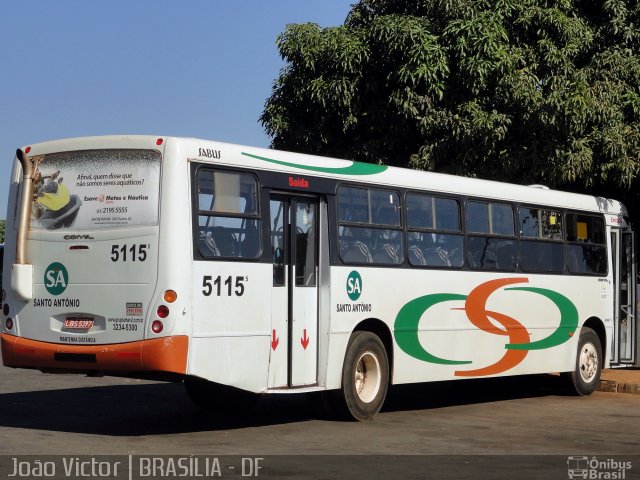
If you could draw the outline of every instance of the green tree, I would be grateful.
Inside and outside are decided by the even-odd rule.
[[[4,220],[0,220],[0,244],[4,243],[5,231],[6,221]]]
[[[351,10],[343,26],[323,29],[314,24],[289,24],[276,41],[285,63],[260,118],[275,148],[521,183],[543,183],[553,187],[613,194],[631,204],[640,167],[640,4],[637,0],[412,0],[360,0]]]

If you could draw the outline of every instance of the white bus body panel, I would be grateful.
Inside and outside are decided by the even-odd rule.
[[[272,281],[272,264],[247,262],[196,261],[193,264],[193,274],[191,288],[193,299],[193,317],[192,345],[190,349],[189,373],[222,384],[257,392],[265,389],[267,384],[271,314],[270,286]],[[212,287],[203,286],[205,277]],[[232,280],[226,285],[227,278]]]
[[[486,304],[486,312],[499,312],[523,326],[532,343],[548,337],[560,327],[561,311],[552,301],[535,293],[508,289],[521,286],[553,290],[568,298],[577,308],[579,325],[575,332],[570,332],[560,345],[549,348],[527,350],[523,359],[506,369],[490,375],[513,375],[573,370],[580,327],[591,316],[606,319],[607,334],[610,335],[612,311],[601,301],[611,298],[610,281],[584,277],[577,277],[504,273],[464,272],[464,280],[458,271],[413,270],[408,281],[406,271],[395,269],[335,267],[332,274],[332,345],[335,349],[330,358],[343,358],[338,350],[344,350],[349,335],[356,325],[367,318],[382,319],[394,333],[394,321],[403,306],[412,300],[427,295],[450,293],[466,297],[476,287],[491,280],[513,278],[527,281],[494,290]],[[421,316],[417,333],[420,345],[429,353],[438,358],[466,363],[448,365],[428,362],[409,355],[401,349],[394,339],[394,383],[407,383],[488,376],[464,373],[494,365],[505,355],[509,337],[504,326],[489,315],[494,330],[486,331],[473,325],[465,312],[465,300],[451,300],[436,304],[426,310]],[[362,277],[362,295],[355,303],[349,299],[345,287],[349,273],[356,269]],[[338,388],[338,377],[333,374],[328,382],[328,388]]]

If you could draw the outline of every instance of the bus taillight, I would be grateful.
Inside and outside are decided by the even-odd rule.
[[[4,316],[8,316],[10,312],[10,309],[9,304],[4,303],[3,308],[2,308]]]
[[[158,334],[162,332],[163,328],[163,324],[161,321],[157,320],[156,320],[152,322],[152,324],[151,328],[153,332],[154,333]]]
[[[13,328],[13,320],[11,318],[7,318],[5,323],[7,331],[8,330],[12,330]]]
[[[166,318],[169,314],[169,309],[168,307],[164,305],[160,305],[157,310],[157,316],[161,318]]]

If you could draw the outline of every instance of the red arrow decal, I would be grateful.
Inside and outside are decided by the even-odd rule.
[[[307,337],[307,331],[305,328],[303,331],[303,336],[301,339],[301,344],[304,350],[305,348],[305,351],[309,343],[309,337]]]
[[[279,343],[279,338],[277,338],[275,329],[273,329],[272,332],[272,337],[271,346],[274,351],[275,351]]]

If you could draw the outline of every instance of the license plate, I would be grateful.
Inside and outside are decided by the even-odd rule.
[[[90,318],[85,318],[74,317],[70,318],[67,318],[64,320],[63,327],[69,329],[78,329],[87,330],[91,328],[94,324],[94,320]]]

